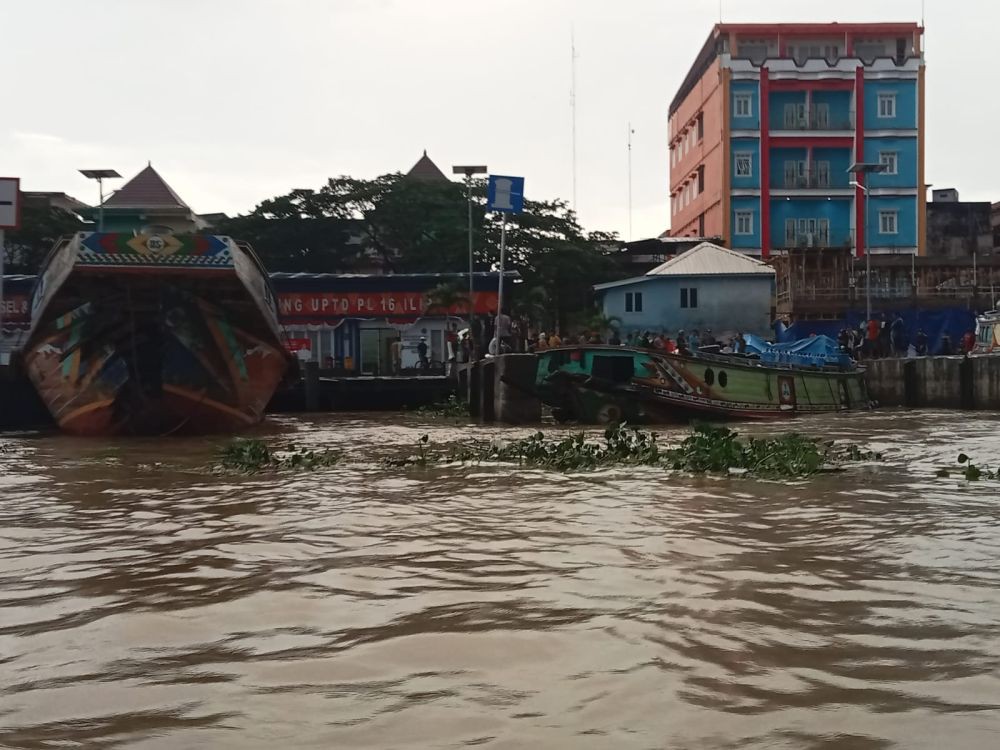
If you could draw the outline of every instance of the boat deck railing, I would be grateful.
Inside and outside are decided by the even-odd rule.
[[[677,352],[667,352],[659,349],[639,347],[626,347],[610,345],[586,345],[580,344],[560,347],[544,351],[572,350],[584,348],[611,351],[636,351],[664,356],[680,356],[692,359],[719,364],[734,365],[742,365],[748,367],[766,367],[770,369],[793,371],[809,370],[815,371],[849,373],[861,370],[856,363],[854,369],[849,369],[833,364],[827,364],[821,365],[804,363],[800,364],[776,361],[772,362],[765,362],[757,354],[726,354],[709,352],[701,350],[684,354]]]

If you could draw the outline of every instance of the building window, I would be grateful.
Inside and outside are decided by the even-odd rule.
[[[898,211],[892,210],[879,210],[879,227],[880,234],[898,234]]]
[[[894,118],[896,115],[896,94],[889,93],[883,94],[881,92],[878,96],[878,118]]]
[[[885,167],[881,172],[885,174],[896,175],[898,172],[898,156],[897,152],[889,151],[879,151],[879,163]]]
[[[680,288],[680,308],[697,308],[698,304],[697,293],[697,288]]]
[[[734,111],[735,117],[752,117],[752,97],[748,94],[736,94],[734,98]]]
[[[627,292],[625,295],[625,312],[642,312],[642,292]]]
[[[737,211],[735,214],[735,233],[738,235],[749,235],[753,234],[753,211]]]
[[[697,190],[699,194],[703,193],[705,188],[705,170],[704,165],[699,165],[697,172]]]
[[[752,154],[748,152],[737,152],[735,155],[735,177],[752,177]]]
[[[696,120],[697,140],[699,141],[703,140],[704,132],[703,113],[698,113]]]

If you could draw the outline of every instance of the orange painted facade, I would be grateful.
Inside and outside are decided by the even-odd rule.
[[[671,236],[724,236],[727,192],[724,179],[724,132],[725,126],[724,107],[727,97],[725,93],[721,67],[716,59],[669,119]],[[701,128],[697,123],[701,115]]]

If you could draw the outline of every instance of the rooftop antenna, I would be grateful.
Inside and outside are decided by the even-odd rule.
[[[632,134],[635,132],[629,120],[627,124],[627,145],[628,167],[628,238],[631,242],[633,238],[632,215]]]
[[[576,123],[577,116],[576,103],[576,66],[577,54],[575,50],[575,29],[571,25],[571,81],[570,100],[572,133],[571,137],[572,151],[572,202],[574,211],[578,211],[577,196],[577,146]]]

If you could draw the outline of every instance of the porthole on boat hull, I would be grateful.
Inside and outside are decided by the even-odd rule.
[[[728,374],[724,371],[720,371],[718,378],[718,382],[721,387],[726,388],[728,380]]]
[[[715,378],[714,372],[711,368],[707,368],[704,374],[704,381],[706,385],[711,386],[714,384]]]

